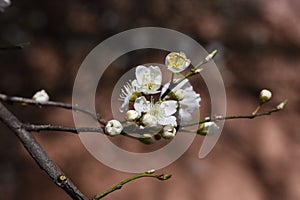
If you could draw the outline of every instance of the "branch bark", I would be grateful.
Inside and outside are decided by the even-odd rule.
[[[0,102],[0,120],[8,127],[12,130],[22,143],[25,148],[41,169],[45,171],[52,180],[70,196],[73,200],[88,200],[88,198],[78,190],[76,186],[72,183],[70,179],[66,177],[60,169],[51,159],[46,153],[40,145],[35,139],[30,132],[26,131],[21,122]]]
[[[72,104],[68,104],[60,102],[51,101],[41,102],[33,100],[34,99],[19,97],[13,96],[9,96],[5,94],[1,94],[0,92],[0,100],[1,100],[8,103],[18,103],[38,106],[40,107],[44,106],[53,107],[57,107],[75,111],[78,111],[86,114],[90,116],[94,119],[99,122],[103,125],[106,125],[106,120],[103,119],[99,116],[93,112],[89,110],[82,108],[81,108],[77,106],[73,106]]]

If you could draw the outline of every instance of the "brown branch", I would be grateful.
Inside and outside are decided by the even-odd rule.
[[[59,125],[44,124],[40,125],[32,124],[22,124],[23,128],[24,128],[28,131],[40,132],[43,131],[52,131],[67,132],[71,133],[78,134],[82,132],[91,132],[105,134],[103,128],[84,127],[80,127],[76,128],[77,127],[71,127]],[[141,137],[135,137],[123,131],[121,134],[121,135],[134,139],[141,139]]]
[[[44,131],[57,131],[68,132],[77,134],[81,132],[94,132],[103,133],[103,129],[101,128],[83,127],[78,128],[74,127],[70,127],[58,125],[54,125],[48,124],[44,125],[28,124],[23,124],[23,127],[28,131],[33,131],[37,132]]]
[[[106,120],[103,119],[99,116],[93,112],[89,110],[76,106],[71,105],[73,104],[68,104],[60,102],[51,101],[43,102],[36,101],[32,99],[28,98],[18,97],[14,96],[10,96],[0,93],[0,100],[1,100],[8,103],[16,103],[32,105],[40,107],[46,106],[49,107],[58,107],[70,110],[78,111],[88,115],[90,116],[97,121],[104,125],[106,124]]]
[[[8,127],[12,130],[22,143],[25,148],[41,169],[45,171],[52,180],[70,196],[73,200],[88,200],[88,198],[79,191],[69,178],[67,178],[57,165],[54,163],[35,139],[22,125],[23,125],[11,112],[7,110],[0,101],[0,120]]]

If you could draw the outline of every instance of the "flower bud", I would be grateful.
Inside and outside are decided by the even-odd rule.
[[[277,110],[282,110],[286,105],[288,101],[286,100],[288,99],[285,100],[278,105],[277,105],[276,109],[277,107]]]
[[[211,133],[213,133],[219,129],[219,126],[214,122],[206,122],[201,124],[199,129],[197,130],[197,134],[203,135],[206,136],[209,132],[207,131],[211,130]]]
[[[259,97],[261,103],[265,103],[269,101],[272,97],[272,95],[271,91],[267,90],[268,89],[264,89],[262,90],[261,91]]]
[[[32,98],[34,100],[40,102],[47,102],[49,99],[49,97],[45,90],[41,90],[37,92],[36,92]]]
[[[206,62],[208,62],[214,58],[218,52],[219,51],[215,50],[211,52],[205,59]]]
[[[170,139],[175,137],[176,133],[176,128],[172,126],[168,125],[167,125],[163,127],[162,133],[162,137],[166,139]]]
[[[128,110],[126,114],[126,118],[127,120],[132,121],[136,120],[139,116],[138,112],[134,110]]]
[[[122,124],[117,120],[112,120],[108,121],[105,127],[105,133],[111,136],[119,135],[122,132],[123,128]]]

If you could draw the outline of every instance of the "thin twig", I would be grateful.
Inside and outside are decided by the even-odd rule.
[[[103,128],[84,127],[71,127],[59,125],[43,124],[38,125],[36,124],[22,124],[22,127],[31,132],[32,131],[36,132],[47,131],[52,131],[67,132],[77,134],[85,132],[91,132],[105,134]],[[127,132],[122,131],[121,135],[134,139],[143,139],[140,137],[135,137],[131,135],[126,133]],[[145,138],[147,138],[146,136]]]
[[[265,112],[255,114],[245,115],[226,116],[217,116],[213,118],[208,118],[194,122],[193,122],[189,124],[184,126],[191,126],[201,124],[207,122],[214,122],[223,120],[238,119],[251,119],[262,116],[269,115],[276,112],[280,111],[282,109],[274,108],[270,110]]]
[[[76,186],[72,183],[70,179],[66,177],[60,169],[51,159],[31,134],[31,133],[26,130],[22,125],[23,125],[11,112],[7,110],[0,101],[0,120],[8,127],[12,130],[22,143],[23,145],[30,155],[40,167],[43,170],[48,174],[48,176],[74,200],[88,200],[88,198],[79,191]]]
[[[97,121],[104,125],[106,124],[106,120],[103,119],[93,112],[89,110],[82,108],[81,108],[77,106],[73,106],[72,104],[68,104],[60,102],[51,101],[43,102],[36,101],[32,99],[20,97],[12,96],[10,96],[3,94],[0,93],[0,100],[1,100],[8,103],[21,103],[21,105],[27,105],[25,104],[32,105],[33,105],[41,107],[45,106],[50,107],[58,107],[70,110],[78,111],[81,112],[90,116]]]
[[[93,200],[98,200],[111,193],[117,190],[122,188],[125,184],[137,179],[145,177],[149,177],[158,179],[159,180],[168,180],[173,175],[169,174],[159,174],[161,175],[154,174],[154,171],[150,171],[152,172],[147,172],[139,174],[124,180],[119,183],[113,187],[101,193],[94,196]]]

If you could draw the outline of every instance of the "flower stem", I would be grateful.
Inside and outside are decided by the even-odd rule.
[[[262,104],[259,104],[256,108],[252,113],[252,115],[254,115],[258,113],[258,112],[261,108]]]
[[[155,171],[150,171],[148,172],[142,173],[131,177],[124,180],[119,183],[113,187],[99,194],[98,194],[93,197],[93,200],[98,200],[111,193],[117,190],[122,188],[123,186],[124,185],[132,181],[140,178],[147,177],[155,178],[162,181],[164,180],[168,180],[173,175],[169,174],[162,174],[158,175],[153,172]]]
[[[191,123],[187,125],[183,126],[184,127],[196,125],[205,123],[206,122],[214,122],[222,120],[239,119],[252,119],[258,117],[272,114],[272,113],[280,111],[282,109],[274,108],[273,109],[261,113],[257,113],[248,115],[243,115],[225,116],[218,116],[214,118],[208,118],[194,122]]]

